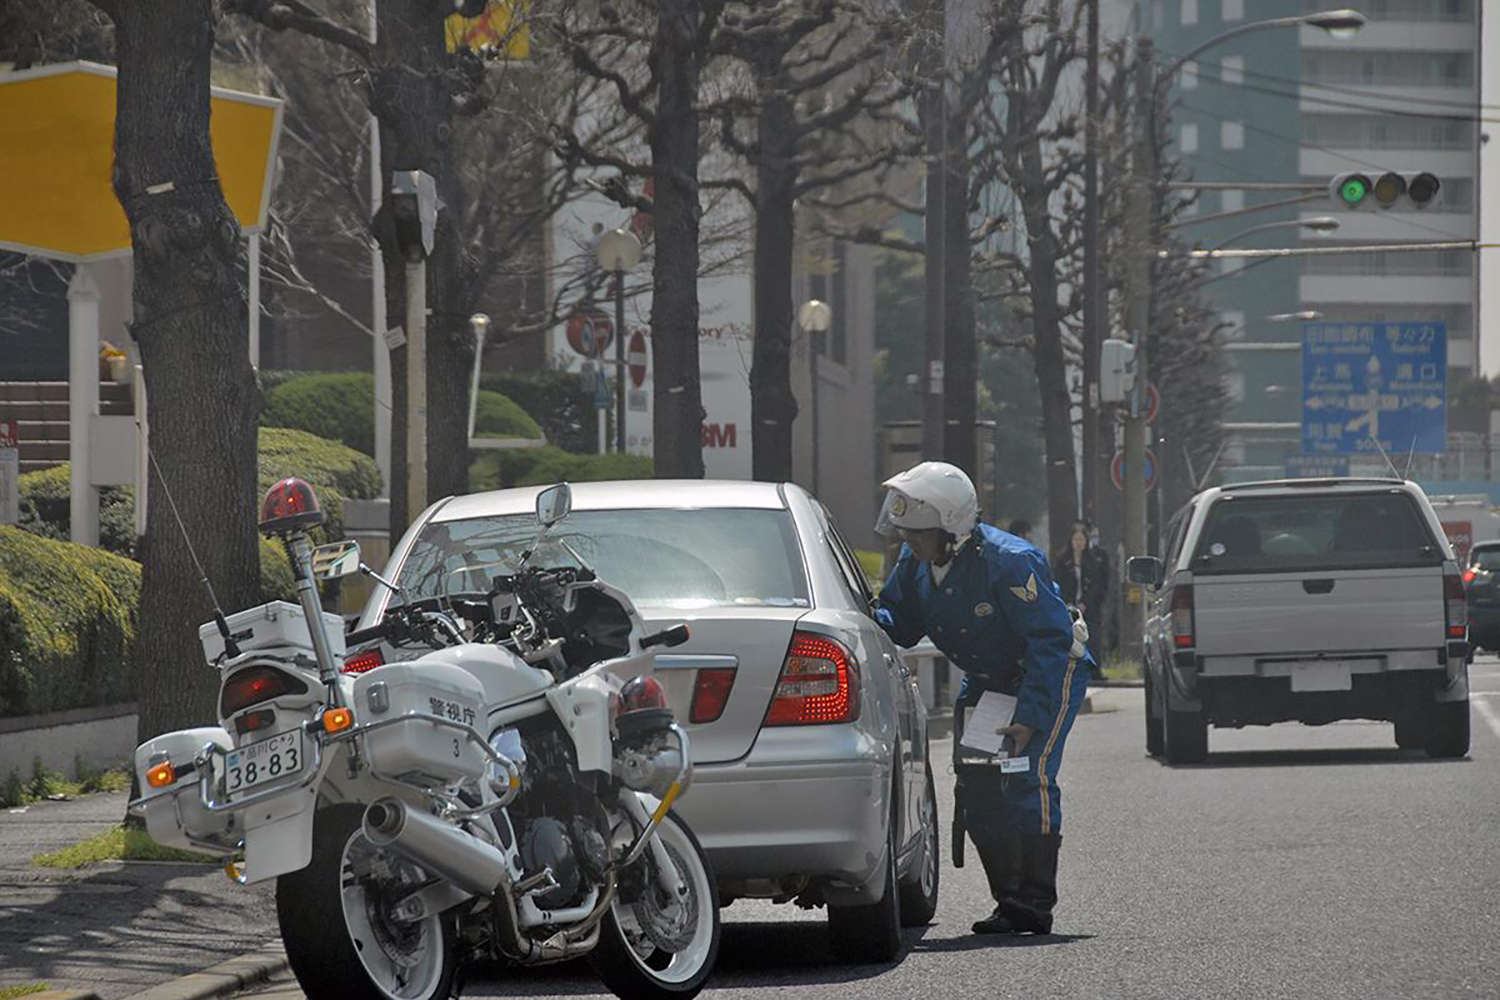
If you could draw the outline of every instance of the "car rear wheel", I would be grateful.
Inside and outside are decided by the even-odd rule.
[[[1155,693],[1150,668],[1146,667],[1145,674],[1144,696],[1145,708],[1146,749],[1149,756],[1158,757],[1162,755],[1164,748],[1164,723],[1157,711]]]
[[[930,764],[926,769],[925,788],[918,815],[920,854],[900,883],[900,922],[902,927],[919,927],[928,925],[934,918],[938,903],[940,868],[940,837],[937,798]]]
[[[1462,701],[1437,703],[1428,708],[1423,748],[1428,756],[1434,758],[1462,758],[1469,752],[1471,737],[1470,710],[1468,699]]]
[[[1165,713],[1164,738],[1164,751],[1169,763],[1177,764],[1202,762],[1206,759],[1208,751],[1207,721],[1202,711],[1172,711],[1169,706]]]
[[[874,903],[848,906],[829,906],[828,917],[830,944],[835,957],[844,962],[855,964],[882,964],[894,961],[899,955],[901,943],[900,891],[897,874],[896,805],[893,799],[892,814],[888,823],[888,840],[883,877],[883,890],[880,900]]]

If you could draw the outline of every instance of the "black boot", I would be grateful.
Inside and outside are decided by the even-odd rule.
[[[1019,836],[1012,834],[1002,834],[994,842],[976,846],[992,895],[997,905],[991,916],[974,923],[971,929],[974,934],[1013,934],[1018,930],[1003,910],[1018,899],[1022,888],[1022,842]]]
[[[1021,850],[1020,881],[1019,891],[1014,898],[1001,904],[998,911],[1020,933],[1050,934],[1053,926],[1053,910],[1057,901],[1056,875],[1061,835],[1024,835],[1019,838]]]

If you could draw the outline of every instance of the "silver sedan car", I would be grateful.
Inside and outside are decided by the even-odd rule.
[[[821,503],[796,485],[753,482],[646,480],[575,485],[572,512],[549,536],[567,543],[605,579],[628,593],[650,626],[690,625],[690,641],[658,656],[658,676],[691,739],[695,768],[693,786],[677,807],[699,837],[714,867],[723,905],[742,897],[827,907],[835,955],[850,961],[887,961],[899,952],[901,927],[928,923],[936,910],[939,863],[938,817],[924,711],[915,676],[872,616],[872,595],[858,562]],[[495,556],[495,537],[531,538],[537,488],[520,488],[449,498],[428,509],[394,551],[388,572],[400,580],[404,561],[415,545],[440,544],[478,562]],[[386,599],[378,592],[362,618],[374,621]]]

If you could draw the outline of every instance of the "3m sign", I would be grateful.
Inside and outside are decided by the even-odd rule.
[[[737,424],[704,424],[702,430],[702,448],[737,448]]]

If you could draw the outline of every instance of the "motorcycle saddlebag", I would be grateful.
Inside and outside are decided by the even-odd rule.
[[[440,717],[473,727],[482,726],[483,685],[475,676],[456,666],[418,660],[379,667],[359,676],[355,681],[353,705],[357,722],[367,724],[414,714]],[[368,733],[364,738],[364,749],[373,772],[382,778],[416,780],[428,784],[451,785],[481,778],[486,772],[487,756],[463,731],[421,718],[412,718]]]
[[[211,813],[204,809],[200,797],[198,772],[182,773],[206,744],[211,742],[227,752],[235,747],[230,736],[222,727],[207,727],[169,733],[157,737],[138,747],[134,757],[135,772],[143,800],[140,810],[151,838],[165,847],[233,854],[242,835],[236,828],[232,813]],[[177,768],[180,776],[166,791],[149,788],[146,772],[163,757]]]

